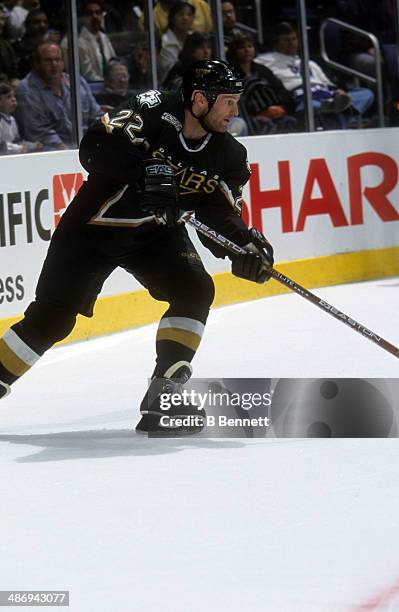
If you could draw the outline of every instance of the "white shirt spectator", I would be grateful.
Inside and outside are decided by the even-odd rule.
[[[162,37],[162,46],[159,57],[159,77],[161,82],[162,82],[170,70],[178,60],[179,54],[183,47],[182,43],[178,39],[175,34],[171,29],[168,29]]]
[[[25,33],[25,21],[29,11],[22,7],[16,4],[11,10],[7,12],[7,21],[8,35],[10,42],[15,42],[17,39],[22,38]]]
[[[288,55],[275,51],[256,56],[255,62],[263,65],[270,69],[282,82],[287,90],[292,91],[303,87],[303,81],[301,71],[301,59],[297,54],[296,56]],[[317,63],[311,60],[309,63],[311,87],[321,87],[325,89],[335,88],[335,85],[331,82]]]
[[[104,66],[111,58],[115,58],[116,54],[114,48],[107,35],[101,31],[94,34],[89,31],[84,25],[79,33],[78,43],[80,66],[81,75],[88,81],[102,81],[104,78]],[[68,44],[66,36],[61,43],[63,51],[65,65],[67,65],[67,52]]]
[[[4,113],[0,113],[0,142],[12,142],[15,140],[19,139],[19,131],[15,119],[12,115]]]
[[[5,113],[0,113],[0,149],[4,149],[4,153],[19,153],[36,151],[38,148],[38,144],[26,141],[22,141],[20,135],[18,127],[15,119],[11,114]]]

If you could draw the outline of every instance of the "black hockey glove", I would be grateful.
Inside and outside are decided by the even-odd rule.
[[[174,227],[184,222],[188,213],[178,208],[178,188],[176,179],[172,168],[160,159],[152,158],[144,161],[142,184],[142,208],[156,216],[156,222],[167,227]]]
[[[243,247],[249,252],[244,255],[236,255],[232,261],[232,273],[237,276],[257,283],[262,284],[271,278],[269,273],[268,275],[268,270],[273,267],[274,261],[273,252],[273,248],[263,234],[254,228],[249,229],[250,242]]]

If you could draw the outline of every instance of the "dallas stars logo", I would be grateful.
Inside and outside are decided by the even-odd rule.
[[[160,104],[161,102],[161,93],[156,90],[151,90],[138,95],[137,98],[139,104],[142,109],[145,106],[152,108]]]

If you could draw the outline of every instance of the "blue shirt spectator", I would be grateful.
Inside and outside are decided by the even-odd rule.
[[[44,42],[37,47],[33,56],[33,69],[21,82],[17,88],[16,93],[18,105],[17,110],[17,118],[24,137],[30,141],[41,142],[46,150],[67,149],[73,147],[70,85],[69,76],[63,72],[64,65],[60,46],[50,42]],[[87,129],[91,123],[95,121],[101,113],[101,109],[95,100],[86,81],[81,77],[80,85],[83,129]]]

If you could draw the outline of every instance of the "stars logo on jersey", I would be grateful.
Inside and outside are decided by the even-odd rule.
[[[145,106],[151,108],[155,107],[161,103],[161,92],[154,90],[150,90],[148,91],[137,95],[137,101],[141,108]]]
[[[180,196],[191,195],[200,193],[201,191],[207,194],[213,193],[218,186],[217,175],[209,178],[206,171],[196,171],[194,166],[184,165],[180,162],[173,162],[171,156],[168,156],[163,148],[159,148],[158,150],[153,152],[152,156],[166,161],[173,170],[179,186],[179,192]]]
[[[242,185],[239,185],[234,182],[230,185],[218,174],[202,169],[190,164],[185,164],[179,160],[173,159],[163,147],[159,147],[158,149],[152,152],[152,157],[163,160],[173,169],[175,177],[178,183],[180,197],[186,196],[197,195],[201,193],[211,194],[218,190],[221,192],[236,213],[241,217],[243,204],[242,195]]]

